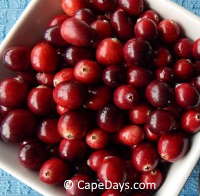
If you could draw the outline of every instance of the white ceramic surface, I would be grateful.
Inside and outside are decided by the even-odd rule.
[[[32,0],[31,2],[15,25],[0,46],[0,78],[2,78],[10,73],[2,67],[2,55],[4,50],[10,46],[19,45],[32,45],[41,38],[50,18],[55,15],[62,12],[59,6],[59,0]],[[0,142],[0,167],[43,195],[46,196],[64,196],[64,192],[60,188],[43,184],[38,179],[37,174],[26,169],[21,166],[17,158],[17,153],[18,149],[14,146]],[[179,193],[191,172],[200,157],[200,132],[193,137],[191,149],[183,159],[172,165],[170,169],[166,180],[156,195],[159,196],[178,196]],[[193,39],[200,37],[200,18],[181,7],[167,0],[147,0],[152,8],[156,10],[162,17],[173,19],[179,23],[183,28],[188,36]]]

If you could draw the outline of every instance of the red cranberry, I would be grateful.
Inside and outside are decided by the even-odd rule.
[[[134,106],[130,112],[129,111],[129,115],[130,119],[133,124],[145,124],[148,120],[149,117],[151,113],[151,108],[147,105],[141,104],[143,105],[138,105]]]
[[[199,48],[200,44],[200,39],[198,39],[194,42],[193,47],[193,51],[192,49],[193,55],[193,57],[198,60],[200,59],[200,48],[199,50],[200,46]]]
[[[157,170],[154,170],[147,172],[141,174],[140,178],[140,182],[145,184],[145,189],[157,190],[159,188],[163,181],[163,176],[160,170],[156,169]],[[154,183],[154,186],[151,185]]]
[[[168,106],[162,109],[169,112],[173,114],[177,119],[181,117],[180,116],[182,112],[182,108],[180,108],[177,104],[173,104],[169,106]]]
[[[175,87],[175,95],[177,104],[182,107],[185,108],[193,107],[198,105],[199,103],[199,99],[200,97],[198,92],[197,91],[191,84],[187,83],[183,83],[178,85]]]
[[[116,7],[117,1],[115,0],[102,0],[104,1],[100,0],[91,0],[91,2],[95,8],[101,11],[108,11],[112,10]]]
[[[200,74],[200,61],[198,60],[194,62],[194,67],[195,73]]]
[[[132,156],[131,160],[132,160],[133,167],[139,171],[147,172],[153,170],[157,165],[159,161],[159,157],[157,153],[156,148],[150,143],[144,143],[137,145],[133,150]]]
[[[188,149],[189,145],[189,141],[187,137],[184,134],[180,133],[168,133],[170,134],[166,134],[162,136],[161,136],[158,142],[158,151],[161,157],[162,158],[167,161],[170,162],[174,162],[178,160],[184,156]]]
[[[66,107],[62,107],[64,106],[57,105],[56,108],[58,114],[61,115],[62,115],[70,111],[71,110]]]
[[[28,106],[31,111],[35,114],[40,115],[45,115],[49,114],[54,110],[55,106],[53,99],[53,92],[51,88],[44,86],[42,86],[42,85],[32,89],[29,94],[28,97]]]
[[[50,73],[40,73],[40,72],[36,74],[36,76],[37,82],[41,85],[45,85],[51,87],[53,86],[53,81],[54,75]]]
[[[22,141],[27,138],[29,138],[33,136],[35,132],[35,129],[36,121],[33,115],[33,114],[26,110],[21,109],[17,109],[10,112],[6,115],[1,123],[0,131],[1,133],[1,137],[5,142],[18,143]]]
[[[144,129],[146,138],[151,141],[158,141],[159,137],[159,135],[155,133],[150,130],[148,125],[145,125]]]
[[[141,14],[143,12],[144,8],[144,0],[119,0],[119,6],[123,9],[129,14],[131,15],[135,15],[137,16]]]
[[[193,110],[188,110],[182,117],[181,121],[182,125],[182,128],[186,131],[190,133],[195,133],[199,131],[200,131],[200,115],[199,111]]]
[[[90,45],[94,42],[95,36],[95,32],[88,24],[83,21],[73,17],[64,21],[64,22],[61,27],[61,35],[65,41],[72,45],[79,46],[81,47]]]
[[[26,83],[25,83],[23,79],[19,78],[9,78],[2,80],[0,83],[0,104],[7,107],[17,107],[21,105],[25,100],[28,93],[28,87]]]
[[[120,109],[124,109],[127,110],[132,109],[134,105],[136,105],[139,101],[139,95],[137,91],[133,86],[129,85],[124,85],[120,86],[115,90],[114,95],[114,101],[115,105],[119,107]]]
[[[86,145],[83,141],[79,140],[71,140],[63,139],[60,144],[59,146],[59,150],[60,156],[64,159],[72,161],[81,159],[85,156],[86,152]]]
[[[172,130],[175,126],[175,119],[173,115],[170,112],[162,110],[157,110],[153,112],[152,113],[149,118],[148,125],[150,130],[155,133],[158,134],[164,134]]]
[[[101,196],[122,196],[122,193],[117,190],[113,189],[115,190],[110,189],[112,190],[107,190],[102,193]]]
[[[69,112],[60,117],[58,124],[58,130],[61,136],[66,139],[82,139],[85,135],[86,133],[89,129],[90,120],[87,115],[86,113],[74,111],[75,112]]]
[[[167,43],[173,43],[177,41],[179,39],[181,32],[180,26],[175,22],[172,20],[164,19],[166,20],[163,20],[159,23],[158,28],[160,35],[163,41]]]
[[[66,179],[69,177],[70,171],[70,167],[67,163],[62,160],[58,158],[54,158],[47,160],[42,166],[39,173],[40,180],[45,183],[50,184],[57,184],[61,183]]]
[[[158,69],[155,71],[156,77],[156,79],[161,82],[170,83],[172,83],[174,81],[174,77],[175,77],[173,69],[169,67],[162,67]]]
[[[64,14],[61,14],[56,16],[50,21],[49,26],[49,27],[56,26],[61,26],[64,21],[70,17]]]
[[[181,58],[188,58],[192,57],[192,53],[193,41],[189,40],[191,39],[185,38],[183,38],[179,40],[176,44],[174,48],[175,54]]]
[[[197,78],[193,78],[192,83],[192,84],[200,93],[200,76],[195,77]]]
[[[57,85],[54,90],[53,92],[53,96],[56,103],[59,105],[66,107],[70,109],[76,109],[80,107],[83,103],[85,98],[85,87],[78,83],[73,81],[68,81],[70,82],[63,82]]]
[[[12,109],[9,107],[5,107],[7,106],[0,105],[0,115],[1,117],[5,117]]]
[[[118,108],[113,105],[107,105],[98,112],[97,117],[97,123],[100,128],[108,132],[115,132],[119,130],[122,126],[124,121],[124,116],[123,114]]]
[[[35,73],[33,72],[17,72],[16,75],[17,73],[17,77],[15,78],[20,78],[25,81],[25,82],[31,86],[35,85],[36,83]]]
[[[108,38],[103,40],[98,44],[96,52],[96,57],[97,61],[101,64],[107,65],[118,64],[123,60],[123,56],[122,45],[116,38]]]
[[[12,47],[8,49],[5,53],[3,57],[4,64],[10,69],[14,71],[27,71],[30,67],[31,63],[30,60],[30,49],[26,47],[20,46],[16,47]]]
[[[160,17],[157,12],[156,12],[153,10],[149,10],[145,11],[142,15],[141,18],[147,18],[153,20],[157,25],[160,21]]]
[[[95,19],[95,17],[92,11],[92,10],[85,8],[78,10],[74,16],[74,17],[87,23],[87,24],[91,24]]]

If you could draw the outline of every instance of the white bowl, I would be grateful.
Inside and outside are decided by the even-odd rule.
[[[40,40],[48,23],[50,18],[55,15],[62,12],[58,0],[32,0],[20,18],[0,46],[0,63],[2,64],[2,55],[4,50],[10,46],[19,45],[28,45],[30,46]],[[44,184],[39,181],[37,174],[22,167],[19,163],[17,156],[18,149],[17,147],[0,142],[0,167],[21,181],[45,196],[64,196],[64,191],[60,188]],[[200,157],[200,133],[193,136],[191,149],[183,159],[172,165],[164,183],[157,193],[156,196],[178,196],[178,195],[194,167]],[[200,18],[191,13],[183,8],[168,0],[147,0],[151,8],[157,11],[162,17],[173,19],[179,23],[183,28],[187,36],[188,36],[192,39],[197,39],[200,35]],[[6,76],[10,73],[2,66],[0,68],[0,79]]]

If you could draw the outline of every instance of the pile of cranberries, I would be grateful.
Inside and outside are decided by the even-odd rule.
[[[200,39],[194,42],[185,37],[181,28],[175,21],[168,19],[163,19],[154,11],[149,9],[144,0],[62,0],[61,5],[65,14],[56,16],[50,21],[42,40],[31,48],[24,46],[12,47],[5,51],[4,58],[4,63],[6,67],[15,72],[15,76],[4,79],[0,83],[0,134],[3,142],[19,144],[19,160],[24,167],[38,171],[40,180],[48,184],[62,184],[66,180],[71,179],[74,184],[73,188],[66,191],[66,196],[88,196],[92,195],[111,196],[149,196],[156,190],[147,190],[139,192],[130,189],[122,192],[113,189],[104,191],[98,190],[92,193],[88,190],[79,189],[77,185],[78,181],[82,180],[86,182],[104,182],[108,181],[120,183],[127,182],[131,185],[135,182],[155,183],[157,190],[163,182],[166,175],[168,165],[182,158],[188,150],[190,136],[200,130]]]

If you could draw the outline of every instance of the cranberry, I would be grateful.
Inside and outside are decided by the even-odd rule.
[[[115,190],[110,189],[112,190],[107,190],[102,193],[101,196],[122,196],[122,193],[120,191],[113,189]]]
[[[179,39],[181,32],[180,26],[175,22],[172,20],[164,19],[166,20],[163,20],[159,23],[158,28],[160,35],[163,41],[170,44],[170,43],[174,43],[175,42]]]
[[[62,107],[64,106],[57,105],[56,108],[58,114],[61,115],[62,115],[70,111],[71,110],[66,107]]]
[[[200,48],[199,50],[200,46],[199,48],[200,43],[200,39],[198,39],[194,42],[193,47],[192,53],[193,51],[193,57],[198,60],[200,59]]]
[[[141,174],[140,178],[140,182],[145,184],[145,189],[149,189],[156,190],[159,188],[163,181],[163,176],[160,170],[156,169],[157,170],[154,170],[147,172]],[[154,184],[153,188],[152,185],[150,187],[149,185],[152,184],[155,183]]]
[[[64,14],[59,14],[61,15],[57,15],[50,21],[49,26],[49,27],[56,26],[61,26],[64,21],[70,17]]]
[[[134,106],[130,112],[129,111],[129,115],[130,119],[133,124],[145,124],[148,120],[149,117],[151,113],[151,109],[148,105],[142,104],[143,105],[138,105]]]
[[[97,123],[100,128],[108,132],[115,132],[119,130],[122,126],[124,121],[124,116],[122,112],[116,107],[113,105],[107,105],[99,111],[97,115]]]
[[[4,118],[1,124],[0,131],[1,129],[1,137],[5,142],[18,143],[24,140],[24,139],[29,138],[33,136],[35,132],[35,128],[36,122],[35,118],[33,115],[33,114],[26,110],[21,109],[17,109],[17,110],[10,111]]]
[[[16,78],[20,78],[25,81],[28,85],[32,86],[36,84],[35,72],[34,74],[34,72],[18,72],[15,74],[17,74]]]
[[[169,112],[173,114],[177,119],[181,117],[180,116],[182,112],[182,108],[180,108],[177,104],[173,104],[169,106],[168,106],[162,109]]]
[[[95,8],[101,11],[108,11],[112,10],[116,7],[117,1],[115,0],[102,0],[104,1],[100,0],[91,0],[92,3]]]
[[[119,6],[123,9],[129,14],[131,15],[135,15],[137,16],[141,14],[143,12],[144,8],[144,0],[119,0]]]
[[[137,91],[133,86],[129,85],[124,85],[120,86],[115,90],[114,95],[114,101],[115,105],[119,107],[120,109],[124,109],[127,110],[132,109],[134,105],[136,105],[139,101],[139,95]]]
[[[158,134],[164,134],[170,131],[172,131],[175,126],[175,118],[170,112],[163,110],[157,110],[153,112],[152,113],[149,118],[148,125],[150,130],[155,133]]]
[[[74,76],[76,80],[82,83],[84,83],[88,84],[98,82],[101,76],[101,69],[100,65],[95,62],[96,61],[86,60],[81,60],[83,61],[79,61],[78,65],[77,63],[74,69]]]
[[[52,158],[48,160],[42,165],[42,166],[39,173],[40,180],[45,183],[50,184],[56,184],[61,183],[66,179],[69,177],[70,172],[70,168],[69,164],[68,164],[62,160],[58,158]]]
[[[193,78],[192,83],[192,84],[200,93],[200,76],[195,77],[197,78]]]
[[[200,61],[198,60],[194,62],[194,67],[195,73],[200,74]]]
[[[86,145],[83,141],[79,140],[71,140],[63,139],[60,144],[59,146],[59,150],[60,156],[64,159],[72,161],[79,159],[81,159],[85,156],[86,152]]]
[[[169,67],[162,67],[160,68],[155,71],[156,78],[158,81],[168,83],[172,83],[174,81],[175,75],[173,69]]]
[[[107,38],[103,40],[98,44],[96,52],[96,57],[97,61],[101,64],[107,65],[118,64],[123,60],[123,56],[122,45],[119,40],[118,40],[115,38]]]
[[[87,23],[87,24],[91,24],[95,19],[95,17],[92,11],[92,10],[85,8],[78,10],[74,16],[74,17]]]
[[[184,134],[180,133],[168,133],[170,134],[166,134],[162,136],[161,136],[158,142],[158,151],[161,157],[162,158],[167,161],[170,162],[174,162],[178,160],[184,156],[188,149],[189,145],[189,141],[187,137]]]
[[[192,51],[193,45],[193,41],[189,40],[191,39],[185,38],[183,38],[179,40],[174,47],[175,54],[179,57],[182,58],[188,58],[192,57]]]
[[[90,45],[94,42],[95,36],[95,32],[88,24],[83,21],[73,17],[64,21],[64,22],[61,27],[61,35],[65,41],[72,45],[79,46],[81,47]]]
[[[144,129],[146,138],[151,141],[158,141],[159,137],[159,135],[155,133],[150,130],[148,125],[145,125]]]
[[[127,75],[128,73],[127,80],[128,78],[128,83],[136,87],[144,87],[150,82],[152,77],[151,76],[151,72],[148,70],[138,66],[131,66],[128,70],[128,71]]]
[[[132,64],[138,65],[143,64],[147,61],[148,63],[152,56],[152,48],[148,41],[143,40],[139,38],[132,38],[134,39],[130,39],[124,46],[124,57],[127,63]]]
[[[58,120],[56,119],[45,119],[47,120],[43,120],[39,126],[38,135],[39,139],[43,142],[53,144],[59,142],[61,139],[61,137],[58,132],[57,127]]]
[[[50,73],[42,73],[38,72],[36,75],[37,82],[41,85],[45,85],[51,87],[53,86],[53,81],[54,75]]]
[[[19,78],[9,78],[2,80],[0,83],[0,104],[7,107],[17,107],[21,105],[25,100],[27,96],[28,92],[28,87],[26,83],[25,83],[23,79]]]
[[[133,167],[139,171],[147,172],[153,170],[157,165],[159,161],[159,157],[157,153],[156,148],[150,143],[144,143],[137,145],[133,150],[132,156],[131,160],[132,160]]]
[[[0,105],[0,115],[1,117],[5,117],[12,109],[9,107],[5,107],[7,106]]]
[[[199,131],[200,131],[200,115],[199,111],[193,110],[189,110],[184,114],[183,115],[181,121],[182,127],[184,130],[190,133],[195,133]]]
[[[38,170],[46,159],[48,158],[46,149],[44,147],[41,143],[37,142],[31,142],[26,144],[25,144],[20,147],[19,155],[19,159],[22,165],[27,168],[35,170]]]
[[[80,107],[83,103],[85,98],[85,87],[78,83],[73,81],[68,81],[70,82],[63,82],[57,85],[55,88],[53,92],[53,95],[54,99],[57,104],[70,109],[76,109]]]
[[[55,106],[53,99],[53,92],[51,88],[42,85],[32,89],[29,94],[28,97],[28,106],[31,111],[35,114],[40,115],[45,115],[49,114],[54,110]]]
[[[160,17],[157,12],[156,12],[153,10],[148,10],[146,11],[142,14],[141,18],[145,18],[153,20],[157,25],[160,21]]]
[[[193,107],[198,105],[199,103],[199,99],[200,97],[198,92],[197,91],[191,84],[187,83],[183,83],[178,85],[175,87],[175,95],[177,104],[182,107],[185,108]]]
[[[30,49],[26,47],[20,46],[16,47],[12,47],[8,49],[5,53],[3,57],[4,64],[10,69],[14,71],[27,71],[30,67],[31,63],[30,60]]]
[[[61,136],[66,139],[82,139],[85,135],[87,131],[88,131],[90,127],[89,125],[90,119],[89,119],[87,114],[83,112],[73,111],[75,112],[69,112],[60,117],[58,124],[58,130]]]

